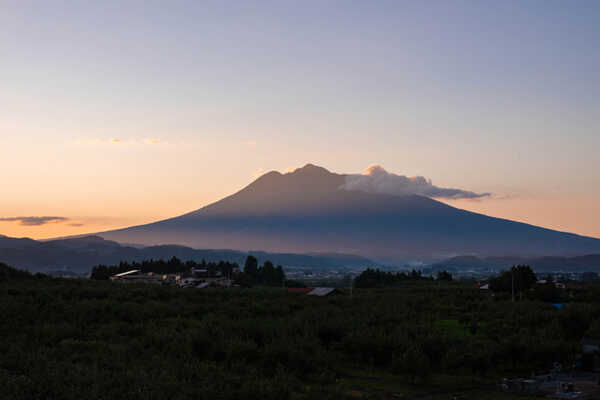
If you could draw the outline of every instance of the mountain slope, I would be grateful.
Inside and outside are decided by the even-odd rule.
[[[0,249],[11,248],[23,248],[31,246],[37,243],[35,240],[27,238],[13,238],[2,235],[0,235]]]
[[[309,164],[291,173],[283,174],[276,172],[267,173],[237,193],[196,211],[174,218],[150,224],[100,234],[103,238],[117,241],[150,244],[175,243],[200,248],[231,248],[241,250],[259,249],[266,251],[303,253],[316,252],[335,252],[360,255],[383,260],[431,259],[463,254],[498,255],[575,255],[600,252],[600,240],[491,217],[458,209],[426,197],[414,195],[398,196],[343,190],[346,175],[331,173],[323,168]]]

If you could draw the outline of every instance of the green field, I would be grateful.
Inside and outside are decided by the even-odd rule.
[[[357,398],[450,399],[456,394],[468,399],[503,399],[512,397],[497,391],[496,384],[504,376],[526,376],[549,369],[554,361],[566,364],[578,354],[580,337],[596,332],[600,321],[600,306],[592,302],[573,303],[559,311],[547,303],[531,301],[512,302],[483,295],[470,286],[453,283],[438,285],[414,282],[398,288],[354,290],[354,296],[343,295],[327,298],[290,294],[281,289],[183,289],[140,284],[134,285],[98,281],[31,278],[13,278],[0,283],[0,399],[270,399]]]

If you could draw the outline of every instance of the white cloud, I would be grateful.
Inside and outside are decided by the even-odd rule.
[[[342,189],[354,191],[361,191],[371,193],[398,195],[420,195],[434,198],[455,199],[476,199],[490,196],[490,193],[477,193],[460,189],[444,188],[433,185],[432,181],[421,176],[409,177],[387,172],[384,168],[379,165],[372,165],[362,174],[351,174],[346,176],[346,181]]]

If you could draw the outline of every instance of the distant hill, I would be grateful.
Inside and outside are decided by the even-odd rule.
[[[487,257],[481,258],[473,256],[462,256],[454,257],[438,263],[434,265],[434,269],[465,270],[494,270],[507,269],[514,265],[523,264],[530,265],[537,272],[555,272],[559,271],[570,272],[600,272],[600,254],[593,254],[589,255],[572,257],[563,257],[551,256],[526,258],[528,257]]]
[[[235,194],[188,214],[154,223],[101,233],[103,238],[124,243],[141,243],[147,245],[173,243],[198,248],[228,248],[245,251],[251,249],[282,253],[339,253],[359,255],[396,264],[411,260],[438,260],[459,254],[476,254],[484,256],[516,255],[529,257],[542,256],[573,256],[583,254],[600,253],[600,240],[465,211],[426,197],[415,195],[398,196],[343,189],[348,175],[332,173],[323,168],[309,164],[290,173],[269,172]]]
[[[37,243],[36,241],[28,238],[13,238],[2,235],[0,235],[0,249],[9,248],[22,248],[33,245]]]
[[[168,259],[175,256],[185,261],[192,260],[199,262],[203,260],[216,262],[220,260],[234,262],[242,265],[249,253],[231,250],[200,250],[178,245],[164,245],[139,248],[123,246],[116,242],[106,240],[98,236],[89,236],[80,238],[64,239],[43,242],[30,239],[16,239],[4,237],[0,237],[0,261],[15,267],[25,269],[34,272],[42,272],[64,275],[64,271],[69,271],[84,274],[88,273],[93,266],[100,264],[116,264],[122,261],[141,261],[147,259]],[[267,260],[286,266],[305,267],[314,269],[376,266],[375,262],[365,258],[345,255],[312,255],[281,253],[270,253],[259,251],[249,252],[256,256],[261,263]]]
[[[7,265],[3,263],[0,263],[0,282],[12,280],[32,279],[33,277],[29,272],[16,269]]]

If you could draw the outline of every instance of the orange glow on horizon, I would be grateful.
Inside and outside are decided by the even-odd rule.
[[[598,203],[594,198],[582,197],[570,199],[558,198],[531,198],[517,197],[478,199],[444,200],[443,202],[454,207],[494,217],[512,220],[559,231],[573,233],[585,236],[600,238],[600,216]]]
[[[447,200],[441,201],[455,207],[499,218],[509,219],[560,231],[569,232],[592,237],[600,238],[600,217],[597,203],[592,199],[582,198],[574,199],[506,197],[502,198]],[[66,221],[54,221],[40,225],[25,225],[17,221],[0,221],[0,234],[12,237],[27,237],[35,239],[43,239],[99,232],[149,223],[176,216],[204,206],[187,198],[188,208],[178,211],[174,206],[167,210],[158,203],[148,204],[147,216],[140,215],[128,217],[70,217],[66,215]],[[133,214],[131,209],[120,211],[120,215]],[[57,213],[50,213],[46,215],[53,215]]]

